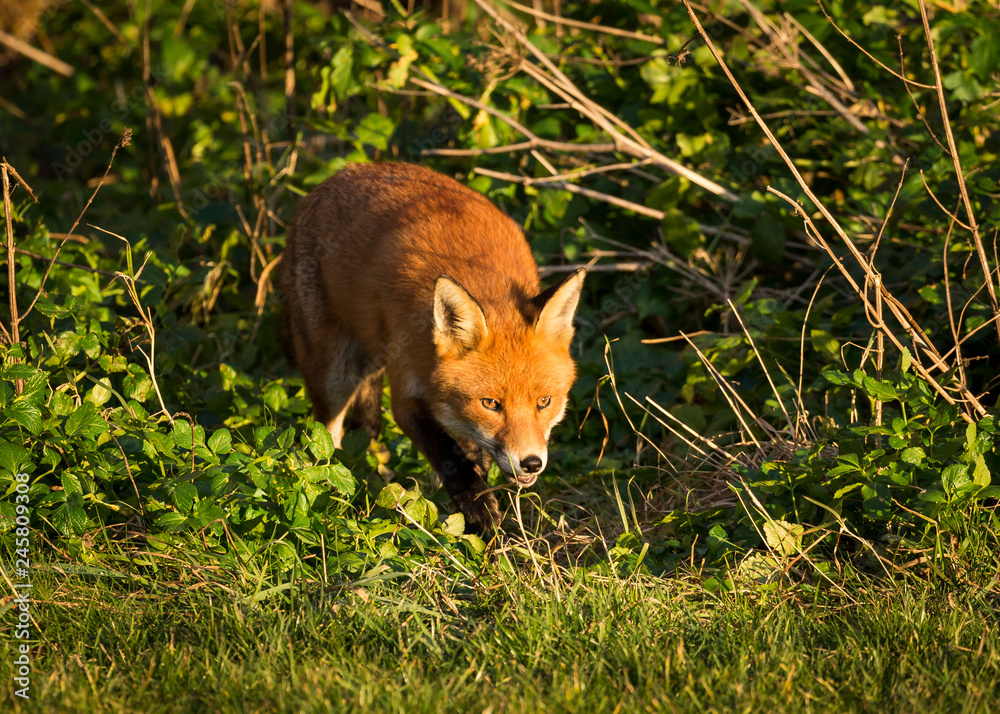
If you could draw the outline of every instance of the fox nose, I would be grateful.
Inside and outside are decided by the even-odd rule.
[[[541,471],[543,464],[542,460],[537,455],[532,455],[525,458],[520,461],[520,466],[523,472],[530,474],[535,474]]]

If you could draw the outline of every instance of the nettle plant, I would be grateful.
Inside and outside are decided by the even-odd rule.
[[[789,461],[767,461],[757,469],[739,468],[743,480],[736,491],[751,492],[769,518],[811,526],[822,526],[888,545],[919,547],[934,543],[942,530],[953,530],[968,519],[968,508],[1000,497],[1000,488],[990,477],[1000,469],[1000,433],[993,413],[977,421],[965,421],[957,404],[944,402],[921,378],[911,372],[905,356],[900,370],[888,371],[880,380],[859,369],[849,372],[826,368],[821,375],[837,391],[848,390],[857,409],[872,415],[868,423],[831,425],[824,437],[808,448],[799,449]],[[828,535],[829,531],[820,527],[816,532]]]
[[[387,486],[377,499],[359,491],[357,475],[377,468],[377,458],[368,451],[367,435],[355,431],[336,452],[327,430],[315,422],[304,430],[263,425],[233,430],[221,426],[210,433],[186,415],[151,415],[138,400],[125,397],[121,382],[130,378],[126,368],[105,384],[111,399],[100,407],[88,399],[78,403],[42,369],[15,361],[25,358],[19,347],[3,349],[4,366],[0,367],[0,490],[11,496],[27,481],[32,523],[46,537],[55,536],[76,556],[90,561],[95,541],[116,540],[163,550],[186,545],[194,538],[211,551],[233,550],[241,558],[267,547],[273,566],[283,570],[302,560],[318,560],[311,550],[323,546],[330,571],[358,574],[378,562],[397,560],[409,551],[440,550],[446,541],[467,545],[457,552],[475,556],[485,547],[479,538],[464,535],[456,518],[439,524],[436,507],[422,496],[418,487]],[[0,501],[0,539],[12,548],[17,514],[13,497]]]

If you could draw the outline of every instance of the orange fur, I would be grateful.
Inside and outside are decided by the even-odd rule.
[[[388,377],[396,422],[440,474],[471,529],[481,531],[500,520],[496,498],[486,490],[485,475],[492,457],[510,480],[528,486],[545,465],[549,430],[561,419],[575,372],[569,352],[573,314],[582,285],[583,271],[574,274],[558,286],[540,294],[536,265],[520,228],[481,195],[440,174],[407,163],[351,164],[304,197],[293,222],[282,263],[282,289],[285,299],[286,346],[303,374],[317,420],[325,424],[339,447],[347,414],[377,437],[383,373]]]

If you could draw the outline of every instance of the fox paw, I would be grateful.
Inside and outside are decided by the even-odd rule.
[[[452,495],[452,500],[465,517],[465,529],[467,533],[473,533],[483,536],[491,533],[501,523],[501,518],[497,500],[494,494],[474,484],[474,486],[458,494]]]

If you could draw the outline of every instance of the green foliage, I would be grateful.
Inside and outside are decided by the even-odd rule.
[[[996,607],[1000,437],[995,408],[969,422],[968,393],[994,405],[1000,347],[944,129],[918,4],[832,0],[823,7],[864,53],[846,41],[810,0],[752,3],[783,32],[778,43],[736,2],[698,12],[738,80],[810,186],[924,333],[909,349],[943,348],[962,370],[929,368],[952,401],[933,390],[906,350],[878,349],[871,312],[773,187],[819,217],[694,30],[683,4],[663,1],[560,3],[563,17],[648,35],[645,40],[538,22],[513,8],[530,38],[584,95],[635,130],[633,137],[737,195],[732,204],[653,163],[569,180],[620,201],[611,204],[546,182],[514,183],[497,174],[536,179],[634,159],[624,151],[495,150],[525,139],[503,116],[543,139],[571,145],[607,143],[609,137],[545,84],[516,69],[528,54],[498,41],[474,5],[445,21],[392,0],[382,20],[326,12],[324,3],[293,2],[295,93],[286,104],[283,19],[261,2],[100,3],[64,3],[41,17],[39,42],[76,69],[69,78],[22,58],[0,72],[0,149],[40,201],[12,192],[13,265],[21,344],[0,345],[0,561],[31,559],[35,704],[71,711],[299,710],[513,711],[528,710],[988,710],[998,696]],[[522,226],[541,265],[586,264],[595,254],[628,268],[588,274],[573,347],[579,371],[564,425],[553,434],[547,470],[532,490],[499,494],[511,515],[497,539],[469,535],[424,461],[385,411],[379,444],[351,431],[339,450],[312,414],[301,378],[284,358],[274,269],[297,199],[350,161],[409,160],[442,170],[489,197]],[[996,91],[1000,60],[1000,15],[994,2],[929,3],[947,113],[973,210],[985,237],[1000,220]],[[116,141],[133,131],[97,192]],[[872,276],[849,266],[850,279],[868,287]],[[907,87],[864,52],[914,81]],[[6,291],[0,321],[11,328]],[[855,266],[839,242],[835,259]],[[430,80],[454,95],[425,91]]]
[[[551,710],[595,712],[620,704],[623,710],[725,711],[989,711],[1000,691],[995,668],[1000,655],[1000,623],[989,595],[938,589],[921,583],[889,583],[858,590],[850,600],[830,591],[799,601],[782,592],[707,592],[684,579],[578,577],[551,589],[510,577],[505,588],[476,590],[451,578],[427,578],[425,569],[403,577],[375,570],[334,588],[304,582],[281,597],[237,599],[225,591],[208,594],[201,588],[177,589],[177,583],[156,581],[160,597],[152,597],[119,572],[52,565],[36,575],[35,598],[53,604],[41,612],[46,644],[34,661],[33,701],[48,709],[165,712],[239,709],[246,711],[377,711],[439,712]],[[217,573],[228,590],[266,595],[272,582],[230,563]],[[12,657],[0,659],[0,676],[11,677]],[[252,583],[241,586],[237,571]]]
[[[810,525],[826,525],[889,544],[905,541],[914,548],[933,546],[942,528],[954,528],[967,515],[969,505],[987,502],[1000,496],[1000,486],[992,484],[992,475],[1000,466],[1000,440],[993,415],[974,423],[961,420],[957,406],[936,401],[925,382],[909,372],[881,381],[857,370],[850,374],[830,369],[822,374],[831,384],[854,390],[874,407],[876,402],[882,405],[882,425],[857,425],[833,430],[822,442],[798,451],[790,461],[769,461],[757,469],[741,469],[744,480],[739,489],[750,491],[763,506],[768,517]]]
[[[997,495],[995,415],[970,426],[908,369],[876,380],[854,349],[872,337],[866,313],[833,272],[809,303],[814,279],[833,263],[807,246],[801,222],[767,187],[800,197],[780,157],[751,123],[737,120],[744,109],[702,42],[693,42],[686,10],[678,3],[580,3],[563,9],[569,18],[654,34],[663,44],[529,22],[529,34],[581,91],[635,129],[639,138],[737,194],[735,205],[715,200],[689,180],[648,165],[632,174],[593,174],[580,184],[664,214],[658,220],[545,183],[519,185],[473,172],[477,168],[540,179],[550,171],[533,153],[501,152],[451,158],[423,153],[444,148],[487,149],[523,140],[500,113],[543,138],[578,145],[608,139],[542,83],[514,70],[512,57],[484,46],[475,18],[447,33],[431,15],[392,4],[383,22],[356,22],[305,3],[295,5],[297,83],[291,118],[286,112],[281,20],[243,2],[227,8],[251,59],[232,66],[225,7],[195,2],[183,22],[180,0],[152,4],[149,77],[141,69],[145,6],[116,5],[106,11],[120,39],[91,11],[75,5],[45,19],[47,33],[78,72],[67,80],[26,61],[3,80],[4,98],[31,120],[4,123],[3,152],[41,198],[37,207],[16,190],[11,214],[16,240],[16,298],[24,311],[41,287],[55,238],[81,211],[123,128],[135,131],[77,229],[85,238],[66,243],[21,331],[24,345],[5,348],[0,385],[0,487],[10,496],[18,473],[29,473],[35,524],[81,560],[98,559],[108,543],[141,535],[155,548],[251,553],[271,542],[281,543],[271,565],[310,564],[330,553],[348,576],[369,565],[446,551],[465,565],[480,561],[484,547],[447,514],[423,462],[386,414],[380,453],[357,434],[339,452],[312,419],[302,382],[280,354],[279,297],[261,276],[279,254],[295,199],[350,161],[411,159],[462,177],[524,225],[541,264],[582,263],[609,247],[653,262],[635,273],[592,273],[579,311],[579,378],[532,516],[546,530],[573,512],[560,488],[569,483],[582,495],[581,529],[614,523],[607,552],[588,551],[579,563],[624,573],[670,571],[688,557],[717,566],[769,541],[763,531],[780,522],[808,529],[795,541],[831,554],[830,529],[846,528],[860,538],[901,549],[924,547],[988,511]],[[841,38],[810,0],[759,4],[763,13],[787,12],[801,23],[849,78],[864,133],[808,86],[807,65],[789,67],[751,18],[737,10],[708,28],[754,102],[818,195],[881,267],[931,341],[942,344],[953,335],[946,305],[965,305],[962,330],[989,324],[980,280],[963,267],[975,261],[974,245],[956,238],[941,250],[960,192],[944,149],[936,97],[926,86],[906,87]],[[951,124],[980,225],[1000,221],[995,194],[998,150],[992,87],[1000,62],[1000,16],[981,1],[964,13],[935,8],[933,23]],[[932,74],[918,12],[913,5],[833,3],[827,8],[847,35],[893,67],[901,37],[907,74],[926,84]],[[779,458],[752,458],[725,435],[746,431],[716,379],[738,383],[740,398],[773,429],[785,429],[786,412],[822,416],[816,433]],[[716,439],[737,458],[724,486],[691,462],[697,451],[623,396],[655,402],[695,433]],[[983,328],[963,342],[966,383],[980,393],[995,389],[996,338]],[[492,111],[435,94],[414,95],[410,79],[430,79]],[[573,172],[589,155],[552,152],[556,170]],[[668,347],[640,342],[680,332],[696,336]],[[0,501],[0,530],[9,545],[12,505]],[[168,138],[181,183],[172,185],[162,138]],[[288,171],[290,127],[299,145],[295,172]],[[681,465],[664,503],[653,497]],[[797,34],[793,41],[817,58],[813,41]]]

